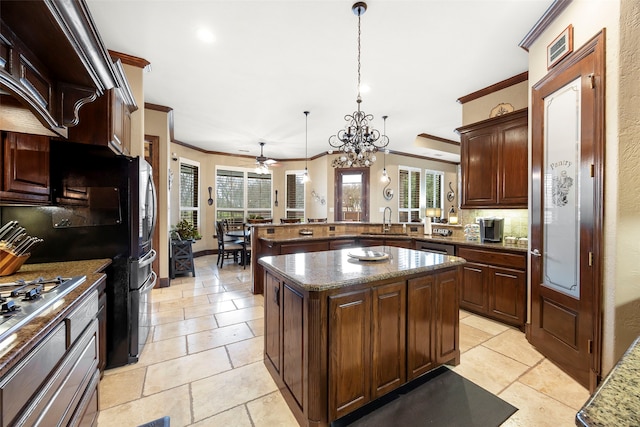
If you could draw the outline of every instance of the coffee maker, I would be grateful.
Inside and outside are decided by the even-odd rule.
[[[499,218],[490,217],[488,218],[477,218],[480,226],[480,232],[481,242],[487,242],[498,243],[502,241],[503,234],[503,230],[504,218]]]

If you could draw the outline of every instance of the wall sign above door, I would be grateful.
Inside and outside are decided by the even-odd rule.
[[[569,25],[566,29],[551,42],[547,47],[547,68],[550,69],[573,51],[573,26]]]

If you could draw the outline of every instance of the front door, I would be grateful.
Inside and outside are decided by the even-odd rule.
[[[335,171],[335,221],[354,221],[369,222],[369,168],[337,168]]]
[[[566,59],[532,88],[532,176],[531,275],[531,322],[528,339],[539,351],[586,387],[595,389],[600,369],[600,312],[603,200],[604,121],[604,31]]]

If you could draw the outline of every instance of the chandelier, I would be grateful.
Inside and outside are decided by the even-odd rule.
[[[345,127],[329,138],[329,143],[332,148],[327,153],[332,154],[335,148],[341,154],[332,161],[332,167],[369,167],[376,161],[375,152],[388,146],[389,140],[385,133],[381,135],[370,123],[373,119],[373,115],[368,114],[361,110],[362,98],[360,92],[361,72],[361,17],[366,10],[367,6],[365,2],[356,2],[352,7],[353,13],[358,16],[357,63],[357,82],[358,86],[357,103],[357,110],[352,114],[347,114],[344,118],[346,122]]]

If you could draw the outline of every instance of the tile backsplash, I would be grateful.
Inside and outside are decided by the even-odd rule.
[[[503,236],[528,237],[528,209],[462,209],[458,211],[459,223],[464,226],[466,224],[475,223],[477,217],[493,217],[504,218]]]

